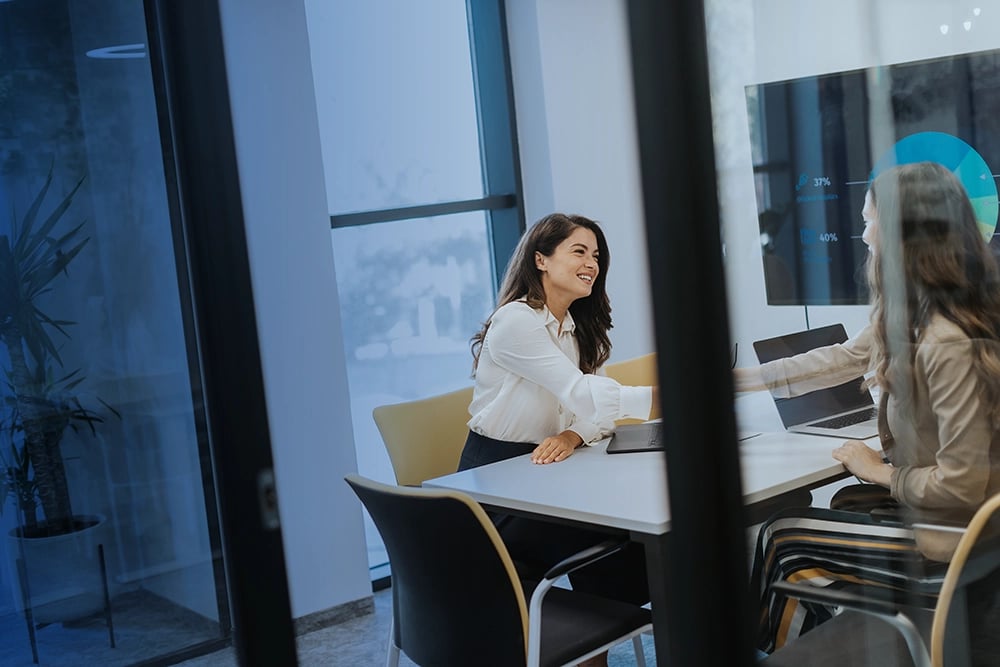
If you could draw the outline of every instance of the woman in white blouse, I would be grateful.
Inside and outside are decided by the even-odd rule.
[[[473,340],[475,387],[470,409],[470,433],[459,465],[462,470],[530,453],[533,464],[562,462],[579,447],[593,444],[613,431],[615,421],[622,418],[647,419],[658,398],[656,387],[625,387],[600,373],[610,354],[611,309],[605,288],[610,257],[601,227],[585,217],[555,213],[540,220],[522,237],[510,262],[500,291],[499,306]],[[549,566],[579,549],[607,538],[606,534],[505,516],[498,524],[512,557],[523,565]],[[649,599],[641,548],[633,547],[596,563],[572,579],[574,588],[640,603]]]
[[[531,452],[534,463],[550,463],[564,460],[579,446],[593,444],[613,431],[615,421],[624,418],[647,419],[657,398],[654,387],[626,387],[599,373],[612,350],[607,331],[612,327],[609,302],[605,288],[610,255],[601,227],[585,217],[557,213],[544,217],[523,236],[511,260],[502,285],[498,308],[473,340],[475,383],[469,425],[472,435],[463,454],[463,469]]]

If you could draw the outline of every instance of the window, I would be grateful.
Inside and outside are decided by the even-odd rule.
[[[361,0],[307,5],[336,270],[339,305],[341,309],[359,473],[375,479],[394,482],[393,472],[371,415],[374,407],[449,391],[471,384],[470,338],[493,309],[499,276],[524,226],[520,192],[502,2]],[[373,578],[384,575],[385,554],[372,523],[366,524]]]

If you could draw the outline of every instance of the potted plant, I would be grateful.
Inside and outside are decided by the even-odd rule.
[[[0,235],[0,340],[7,351],[6,386],[3,403],[0,489],[0,512],[6,499],[11,499],[19,515],[18,527],[11,531],[8,547],[19,605],[27,603],[39,623],[90,613],[103,604],[103,591],[85,590],[101,580],[86,563],[96,563],[96,544],[104,540],[94,534],[104,517],[76,515],[73,510],[61,445],[66,430],[83,428],[96,436],[95,425],[104,421],[98,412],[84,405],[78,392],[84,377],[79,369],[65,373],[55,335],[69,341],[68,327],[74,323],[46,314],[42,298],[68,277],[67,269],[90,239],[82,238],[83,222],[60,234],[60,223],[83,182],[82,178],[44,219],[39,213],[52,181],[52,171],[21,220],[12,217],[10,233]],[[97,399],[110,413],[118,414],[114,409]]]

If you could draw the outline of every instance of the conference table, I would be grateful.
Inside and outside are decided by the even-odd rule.
[[[606,454],[607,441],[584,447],[559,464],[533,465],[527,455],[425,481],[424,486],[462,491],[490,510],[594,528],[627,532],[631,539],[644,545],[653,612],[654,638],[658,661],[666,661],[668,623],[665,600],[668,584],[665,577],[671,519],[667,490],[665,455],[661,452]],[[773,508],[774,502],[849,476],[843,466],[831,458],[831,451],[840,441],[827,437],[789,433],[783,430],[770,397],[765,393],[749,395],[736,399],[736,412],[741,435],[749,436],[739,442],[744,500],[753,523],[763,518],[754,508]]]

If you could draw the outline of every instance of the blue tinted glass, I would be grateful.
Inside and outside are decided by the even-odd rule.
[[[230,625],[219,553],[218,521],[209,512],[207,441],[196,415],[174,249],[142,3],[0,2],[0,266],[6,291],[0,302],[0,366],[6,380],[0,384],[0,467],[3,473],[0,560],[0,664],[30,664],[34,650],[42,664],[135,664],[228,635]],[[108,623],[113,623],[115,647],[111,647]]]

